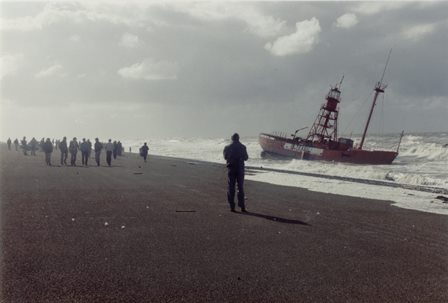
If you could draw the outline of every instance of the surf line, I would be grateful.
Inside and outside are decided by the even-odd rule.
[[[295,175],[300,175],[304,176],[320,178],[345,181],[365,184],[398,188],[400,188],[425,192],[441,194],[448,195],[448,190],[443,188],[417,185],[394,183],[386,181],[365,179],[355,178],[350,177],[329,175],[314,173],[287,170],[271,168],[260,167],[250,166],[246,166],[246,169],[252,172],[256,173],[257,171],[262,172],[272,172],[288,174]]]

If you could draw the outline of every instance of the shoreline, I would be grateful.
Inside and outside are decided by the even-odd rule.
[[[400,302],[415,301],[446,302],[448,298],[446,286],[448,282],[448,221],[446,216],[392,207],[389,202],[313,192],[305,189],[246,181],[248,215],[230,213],[226,200],[226,172],[224,166],[214,163],[151,156],[145,165],[138,155],[121,157],[112,162],[113,167],[46,167],[41,153],[34,157],[2,150],[0,155],[1,189],[1,299],[6,302],[139,302],[143,301],[162,302],[184,301],[195,302],[320,302],[324,301],[347,302]]]
[[[332,194],[349,197],[354,197],[362,199],[370,199],[391,202],[393,206],[407,209],[444,215],[448,215],[448,203],[438,199],[438,195],[448,195],[448,190],[444,188],[391,182],[372,179],[364,179],[304,172],[289,170],[246,165],[246,180],[265,183],[280,186],[300,188],[301,189],[323,194]],[[392,189],[401,189],[407,191],[400,194],[391,192],[390,196],[380,198],[374,194],[369,195],[365,192],[361,194],[353,192],[350,193],[343,190],[336,191],[337,187],[332,187],[335,192],[324,190],[325,187],[319,188],[303,185],[301,186],[290,180],[283,180],[277,183],[275,178],[264,178],[263,173],[270,173],[291,176],[300,176],[328,180],[331,182],[339,181],[351,183],[363,184],[369,186],[375,186],[375,188],[382,188],[386,191]],[[153,157],[164,159],[173,159],[190,163],[200,163],[225,167],[225,164],[217,162],[201,160],[191,158],[173,157],[169,156],[153,155]],[[413,199],[415,203],[408,202]],[[136,153],[126,153],[137,155]],[[425,200],[422,204],[421,200]]]

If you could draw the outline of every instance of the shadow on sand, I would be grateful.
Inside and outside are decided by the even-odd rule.
[[[304,225],[309,226],[309,224],[300,220],[286,219],[284,218],[267,215],[251,212],[247,211],[249,212],[241,213],[240,214],[248,216],[252,216],[261,218],[276,222],[280,223],[293,224]]]

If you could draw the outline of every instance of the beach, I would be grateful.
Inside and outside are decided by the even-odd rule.
[[[107,167],[102,153],[102,167],[97,167],[91,158],[89,167],[58,167],[59,151],[53,153],[53,167],[46,166],[42,152],[35,157],[6,149],[6,145],[1,144],[0,184],[1,197],[1,302],[448,302],[448,216],[399,208],[388,202],[314,192],[304,189],[251,181],[245,183],[248,214],[230,212],[226,200],[226,167],[220,164],[150,155],[146,164],[138,155],[128,153],[112,161],[112,167]]]

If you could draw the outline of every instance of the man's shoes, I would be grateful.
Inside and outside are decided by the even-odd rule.
[[[243,213],[247,213],[247,210],[243,207],[242,209],[241,207],[241,212]]]
[[[236,213],[236,210],[233,208],[232,207],[230,211]]]

